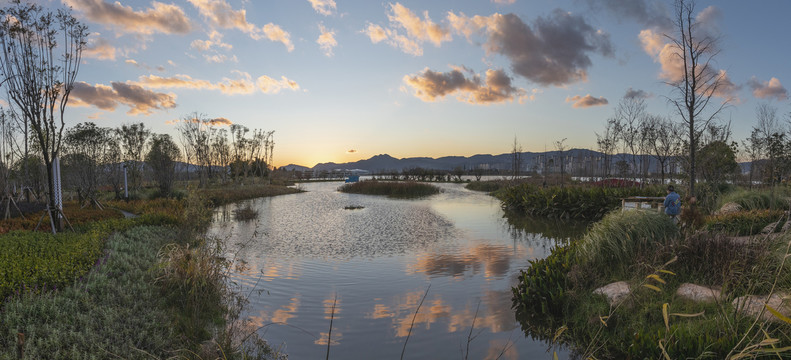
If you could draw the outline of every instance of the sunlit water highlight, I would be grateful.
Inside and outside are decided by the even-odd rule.
[[[246,315],[270,345],[281,346],[291,359],[318,359],[326,356],[330,319],[335,304],[331,338],[330,359],[399,358],[414,318],[404,358],[414,359],[461,359],[468,353],[468,359],[517,359],[550,358],[553,350],[563,359],[568,355],[561,349],[548,350],[547,344],[532,340],[522,332],[511,308],[511,289],[520,270],[527,266],[527,260],[546,256],[557,240],[545,235],[565,237],[576,232],[567,228],[534,232],[508,225],[497,200],[485,194],[470,191],[457,184],[441,184],[442,194],[419,200],[391,200],[383,197],[338,193],[339,182],[302,184],[305,193],[253,200],[218,208],[211,233],[229,240],[229,253],[248,265],[232,276],[251,296]],[[235,222],[231,215],[233,210],[249,204],[260,212],[257,222]],[[428,293],[416,317],[415,312],[428,287]],[[362,210],[346,210],[346,206],[363,206]],[[473,322],[472,340],[467,342]]]

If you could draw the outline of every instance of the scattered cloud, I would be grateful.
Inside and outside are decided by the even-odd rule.
[[[568,103],[570,102],[573,103],[572,108],[586,108],[590,107],[608,105],[608,100],[603,97],[596,98],[588,94],[584,96],[577,95],[572,97],[567,97],[565,101]]]
[[[726,99],[730,99],[737,103],[739,102],[738,96],[738,92],[742,87],[733,83],[725,69],[719,71],[719,74],[716,76],[720,79],[720,83],[713,95],[722,98]]]
[[[348,154],[352,154],[357,152],[357,150],[355,149],[350,149],[345,152]]]
[[[464,68],[456,68],[446,73],[436,72],[426,68],[423,72],[416,75],[408,75],[403,78],[404,82],[415,90],[413,95],[427,102],[432,102],[454,93],[458,94],[457,99],[471,104],[484,105],[512,101],[518,97],[521,101],[526,91],[515,87],[511,83],[511,78],[502,70],[487,70],[483,82],[478,75],[473,74],[468,78],[464,72],[471,72]]]
[[[659,78],[672,83],[681,81],[685,75],[683,58],[676,46],[663,35],[652,29],[644,29],[639,34],[639,38],[643,46],[644,51],[654,59],[654,62],[659,63],[661,67]],[[741,88],[732,82],[725,70],[715,70],[711,64],[701,64],[699,70],[703,72],[705,78],[720,82],[717,89],[714,89],[713,96],[738,101],[736,92]]]
[[[715,36],[720,33],[719,24],[723,16],[722,11],[718,8],[712,5],[707,7],[697,14],[695,20],[699,23],[699,27],[695,30],[700,31],[710,36]]]
[[[422,46],[417,42],[403,35],[400,35],[397,31],[377,25],[369,23],[367,28],[362,33],[367,34],[373,43],[385,42],[393,47],[401,49],[405,53],[415,56],[422,56],[423,52]]]
[[[531,27],[514,14],[468,17],[463,14],[449,13],[448,20],[454,30],[470,39],[473,34],[484,33],[489,37],[484,45],[487,52],[504,55],[510,60],[513,71],[524,78],[545,86],[549,85],[562,86],[587,79],[587,70],[592,64],[590,55],[596,53],[606,56],[613,56],[613,51],[609,35],[600,30],[595,29],[581,17],[557,9],[547,17],[538,17]]]
[[[290,80],[283,76],[279,81],[263,75],[254,81],[248,73],[236,71],[240,77],[236,79],[223,78],[221,82],[213,83],[206,80],[194,79],[187,75],[176,75],[172,77],[161,77],[154,75],[143,76],[139,78],[137,84],[144,87],[156,89],[163,88],[179,88],[199,90],[218,90],[224,94],[229,95],[241,95],[252,94],[258,91],[268,94],[278,93],[282,89],[298,90],[299,86],[295,81]]]
[[[327,16],[331,15],[337,10],[337,6],[335,0],[308,0],[315,11],[322,15]]]
[[[129,58],[124,60],[124,63],[134,66],[134,67],[149,70],[154,70],[154,69],[161,72],[165,70],[164,66],[159,66],[153,67],[143,63],[140,63],[133,59]]]
[[[317,42],[320,46],[326,56],[331,57],[333,54],[333,48],[338,45],[338,44],[335,38],[335,34],[334,30],[327,30],[323,24],[319,24],[320,36],[318,37]]]
[[[102,110],[111,111],[115,110],[121,104],[129,106],[130,110],[126,114],[135,115],[141,114],[146,115],[151,114],[154,109],[160,110],[176,108],[175,100],[177,95],[160,93],[145,89],[143,87],[133,84],[117,82],[112,82],[110,86],[100,84],[92,85],[85,82],[75,82],[74,87],[71,93],[72,101],[68,102],[70,106],[93,106]]]
[[[748,84],[753,91],[753,95],[757,98],[770,99],[775,99],[779,101],[788,100],[788,91],[777,78],[772,77],[769,81],[765,81],[761,82],[754,77],[748,81]]]
[[[279,81],[264,75],[259,77],[256,83],[259,89],[263,92],[267,94],[272,94],[279,93],[281,89],[286,89],[294,91],[299,90],[299,85],[294,81],[288,79],[283,75]]]
[[[211,119],[210,118],[209,123],[216,126],[229,126],[233,124],[229,119],[223,117],[219,117],[217,118]]]
[[[119,2],[110,3],[103,0],[63,0],[64,3],[82,13],[91,21],[107,25],[120,30],[124,33],[143,34],[149,35],[154,33],[177,34],[186,34],[192,30],[192,24],[181,8],[172,4],[166,4],[155,1],[151,1],[151,7],[143,10],[136,11],[132,7],[123,5]]]
[[[442,42],[451,41],[452,37],[449,29],[433,22],[429,16],[428,11],[425,11],[422,18],[406,7],[398,3],[394,4],[390,3],[387,15],[391,26],[385,28],[379,25],[369,23],[367,28],[362,31],[364,34],[368,35],[373,43],[384,42],[394,47],[401,49],[405,53],[416,56],[420,56],[423,54],[422,43],[428,41],[438,47],[441,46]],[[405,36],[402,32],[406,32]]]
[[[651,97],[651,94],[643,90],[636,90],[630,87],[626,92],[624,96],[624,98],[631,99],[646,99]]]
[[[652,29],[644,29],[639,34],[639,38],[646,53],[653,57],[655,62],[659,63],[661,67],[659,77],[670,82],[680,81],[684,75],[684,65],[681,57],[678,53],[678,49],[671,43],[663,35]]]
[[[429,18],[428,11],[425,11],[422,19],[409,9],[399,3],[390,4],[390,12],[388,16],[390,23],[405,30],[410,38],[422,41],[429,41],[436,46],[440,46],[443,41],[448,41],[452,40],[449,30],[435,23]]]
[[[660,29],[660,31],[668,31],[673,28],[673,23],[664,1],[654,0],[587,0],[588,5],[592,10],[605,12],[620,20],[625,18],[632,19],[645,26]]]
[[[233,55],[230,56],[226,53],[233,49],[233,45],[223,42],[223,35],[219,32],[213,29],[209,34],[209,40],[204,40],[196,39],[191,44],[191,48],[206,53],[202,55],[206,61],[210,63],[222,63],[227,61],[238,62],[237,56]]]
[[[246,9],[235,10],[224,0],[187,0],[198,9],[200,14],[213,25],[221,28],[230,29],[236,29],[248,34],[252,39],[259,40],[265,38],[271,41],[283,43],[289,52],[293,51],[294,46],[290,39],[290,34],[277,25],[269,23],[260,28],[253,24],[248,22],[246,18]]]
[[[197,118],[191,118],[177,119],[165,121],[165,124],[170,125],[176,125],[180,123],[202,123],[215,126],[228,126],[233,125],[233,122],[226,118],[222,117],[217,118],[205,120]]]
[[[494,3],[506,5],[514,4],[516,0],[490,0]]]
[[[115,60],[116,56],[117,50],[106,38],[100,37],[100,33],[93,33],[89,39],[86,47],[82,54],[83,58],[92,58],[100,60]]]

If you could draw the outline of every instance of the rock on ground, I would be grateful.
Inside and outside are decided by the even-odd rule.
[[[676,291],[677,296],[696,302],[713,302],[720,298],[721,292],[715,289],[690,283],[682,283]]]
[[[773,294],[767,301],[767,296],[763,295],[752,295],[744,296],[734,299],[732,304],[742,316],[755,317],[762,311],[761,319],[763,320],[775,322],[783,322],[767,310],[766,311],[764,306],[765,304],[771,307],[787,317],[791,317],[791,309],[788,305],[789,301],[787,300],[788,296],[785,294],[779,293],[781,294]]]
[[[593,290],[594,294],[600,294],[606,296],[610,305],[615,305],[621,302],[627,298],[631,292],[628,283],[622,281],[618,281]]]
[[[719,210],[714,213],[718,215],[723,214],[734,213],[740,211],[741,211],[741,206],[735,203],[731,202],[724,204]]]

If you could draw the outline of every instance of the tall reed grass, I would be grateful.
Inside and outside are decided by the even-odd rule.
[[[655,252],[657,248],[667,246],[680,235],[678,228],[668,216],[652,211],[633,210],[610,213],[600,221],[594,224],[580,242],[578,250],[578,255],[581,262],[594,264],[610,268],[619,267],[630,263],[643,254]]]

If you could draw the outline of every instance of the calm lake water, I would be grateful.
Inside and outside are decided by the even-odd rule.
[[[325,359],[333,305],[330,359],[399,358],[409,334],[404,359],[463,359],[469,350],[468,359],[548,359],[555,350],[561,358],[569,357],[565,349],[554,349],[523,334],[511,308],[511,290],[521,269],[526,268],[529,259],[546,257],[555,243],[580,233],[585,225],[505,219],[498,200],[485,194],[466,190],[459,184],[439,184],[443,193],[419,200],[391,200],[383,197],[341,193],[336,190],[342,182],[301,184],[306,193],[258,199],[225,206],[217,210],[211,233],[229,240],[229,252],[247,266],[232,276],[251,296],[245,315],[271,345],[280,346],[290,359]],[[234,222],[232,210],[249,205],[259,211],[258,221]],[[345,210],[346,206],[364,206],[363,210]]]

